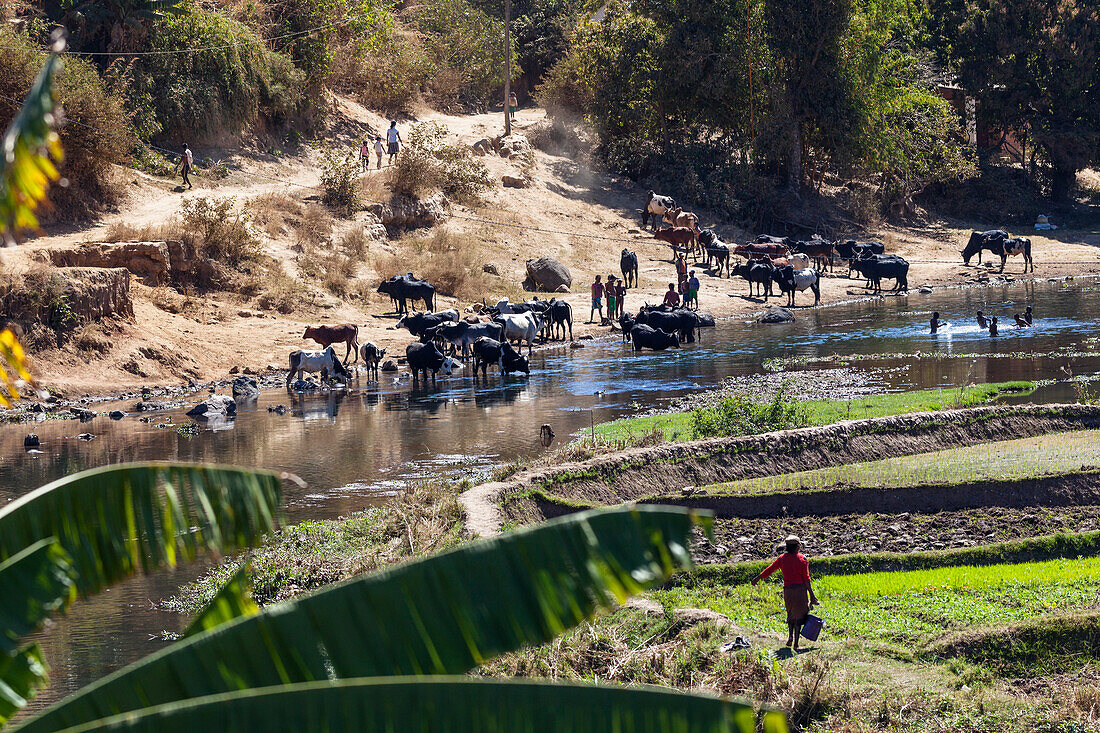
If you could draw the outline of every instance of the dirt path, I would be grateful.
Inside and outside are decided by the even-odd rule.
[[[324,292],[316,282],[296,283],[312,294],[310,302],[287,315],[259,308],[254,299],[222,292],[188,297],[188,307],[175,314],[162,306],[165,295],[134,281],[135,322],[103,324],[111,345],[107,353],[77,353],[71,348],[35,352],[33,368],[45,383],[68,394],[108,393],[144,385],[170,385],[225,377],[231,367],[282,367],[290,350],[310,346],[300,338],[305,324],[351,322],[360,325],[360,342],[370,340],[401,354],[409,335],[392,330],[388,299],[373,296],[375,282],[394,273],[376,271],[377,262],[402,251],[399,240],[375,244],[356,274],[369,295],[343,300]],[[643,188],[620,177],[589,170],[568,159],[536,152],[535,184],[528,189],[494,188],[475,209],[456,205],[444,227],[462,241],[477,242],[477,255],[500,270],[500,292],[484,292],[486,302],[515,290],[525,275],[525,260],[545,254],[561,259],[573,273],[573,292],[566,297],[574,308],[574,336],[608,333],[608,328],[589,323],[589,285],[595,275],[619,274],[619,253],[624,247],[638,252],[641,282],[626,297],[627,309],[659,302],[674,274],[670,249],[640,230],[635,211],[645,201]],[[101,240],[113,224],[159,224],[175,214],[183,201],[201,195],[234,196],[246,208],[248,200],[265,193],[282,192],[301,200],[316,199],[319,176],[316,149],[305,146],[297,156],[279,158],[258,152],[229,156],[229,175],[221,180],[200,179],[195,189],[181,192],[173,182],[126,170],[133,191],[121,209],[84,228],[53,231],[13,251],[0,252],[0,264],[13,270],[32,267],[43,249]],[[963,230],[943,225],[916,230],[887,227],[869,234],[912,262],[910,288],[973,283],[978,271],[958,262]],[[1032,234],[1040,278],[1100,273],[1100,232],[1059,232],[1056,239]],[[749,315],[764,308],[760,299],[746,297],[745,282],[715,277],[696,267],[702,284],[699,306],[719,316]],[[327,141],[352,150],[364,135],[384,130],[385,120],[348,100],[338,99]],[[501,131],[500,115],[452,116],[429,112],[420,116],[446,124],[455,139],[467,144]],[[859,282],[841,277],[824,278],[821,303],[832,303],[866,295]],[[296,247],[291,234],[267,239],[264,248],[298,279]],[[495,180],[520,173],[515,163],[494,156],[484,158]],[[528,130],[545,116],[541,110],[522,110],[515,124],[518,131]],[[364,176],[367,198],[387,195],[374,170]],[[739,241],[748,234],[728,226],[716,226],[725,239]],[[717,225],[714,216],[698,210],[704,227]],[[467,305],[444,296],[436,307]],[[800,310],[810,302],[810,294],[800,294],[795,302]],[[1011,262],[1008,271],[1019,277],[1020,262]],[[572,234],[596,235],[607,239],[583,238]],[[199,159],[213,151],[196,150]]]

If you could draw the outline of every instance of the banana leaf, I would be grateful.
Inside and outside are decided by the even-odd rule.
[[[229,693],[146,709],[68,729],[64,733],[103,731],[134,733],[188,733],[197,730],[215,730],[225,733],[264,731],[294,731],[298,733],[328,733],[378,731],[409,733],[577,733],[614,731],[618,733],[756,733],[756,721],[752,708],[744,703],[653,687],[619,687],[512,680],[480,680],[458,677],[429,677],[425,678],[377,678],[302,684]],[[771,712],[766,719],[768,733],[786,731],[782,716]]]
[[[597,612],[665,580],[671,572],[691,565],[688,543],[693,526],[705,522],[695,511],[674,507],[637,506],[579,513],[494,538],[471,543],[445,553],[337,584],[195,635],[88,686],[27,722],[21,731],[55,731],[128,711],[214,694],[293,683],[378,676],[461,674],[500,654],[547,641]]]

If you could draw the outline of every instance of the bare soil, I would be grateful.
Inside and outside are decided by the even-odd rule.
[[[103,324],[101,337],[109,346],[92,352],[60,347],[33,353],[33,370],[46,385],[70,394],[107,394],[131,388],[224,378],[231,367],[263,369],[270,364],[281,368],[291,350],[312,345],[301,338],[306,324],[351,322],[360,326],[360,338],[402,352],[409,335],[392,330],[388,299],[373,294],[377,281],[394,273],[374,270],[377,261],[392,261],[401,244],[394,240],[376,244],[355,273],[358,294],[341,300],[298,271],[296,232],[288,231],[266,237],[264,252],[284,264],[289,278],[312,295],[287,315],[258,307],[255,299],[225,292],[189,296],[183,308],[164,308],[165,292],[133,282],[134,320]],[[674,273],[670,249],[641,230],[636,211],[644,201],[645,189],[628,180],[589,169],[569,159],[535,151],[534,186],[524,189],[500,187],[501,175],[520,175],[518,163],[490,155],[485,159],[497,185],[477,206],[452,206],[453,217],[440,227],[480,245],[478,255],[500,271],[499,286],[487,289],[485,300],[516,293],[528,258],[549,254],[566,263],[573,277],[574,336],[607,333],[610,328],[587,323],[590,308],[588,286],[596,274],[618,274],[619,253],[625,247],[638,252],[641,284],[627,296],[627,308],[659,301]],[[212,157],[226,162],[229,174],[218,181],[198,176],[196,189],[183,191],[174,181],[120,169],[130,191],[120,209],[87,226],[56,227],[12,251],[0,251],[0,266],[15,271],[33,266],[43,249],[100,241],[112,225],[153,226],[175,215],[183,201],[199,195],[233,196],[241,206],[263,194],[283,193],[300,200],[317,200],[319,175],[317,147],[304,146],[296,155],[278,157],[258,150],[196,150],[196,158]],[[885,226],[851,236],[884,240],[889,250],[911,260],[910,287],[956,285],[977,282],[978,267],[962,267],[958,252],[970,228],[990,228],[998,222],[940,222],[916,228]],[[1048,236],[1032,233],[1040,278],[1100,273],[1100,231],[1059,231]],[[350,101],[336,97],[324,142],[355,151],[362,137],[385,129],[386,120]],[[762,310],[761,300],[747,297],[744,282],[716,277],[699,268],[702,282],[700,306],[718,316],[745,316]],[[446,124],[455,140],[468,144],[501,132],[500,115],[451,116],[427,111],[419,116]],[[834,303],[865,295],[860,282],[842,276],[825,278],[821,302]],[[705,210],[698,210],[702,225],[715,227],[727,240],[738,241],[751,234],[723,224]],[[389,193],[381,183],[387,172],[370,171],[364,175],[367,198],[386,198]],[[521,110],[515,126],[521,134],[545,118],[542,109]],[[443,296],[437,308],[468,305]],[[1021,279],[1020,262],[1012,262],[1006,270]],[[808,294],[798,297],[798,308],[807,307]],[[337,221],[337,235],[352,223]],[[609,239],[580,238],[580,233]]]

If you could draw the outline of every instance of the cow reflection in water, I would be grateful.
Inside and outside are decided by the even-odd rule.
[[[528,388],[528,383],[526,381],[511,383],[501,383],[498,389],[482,390],[475,390],[473,396],[475,405],[480,408],[511,404],[515,402]]]
[[[302,393],[290,392],[291,414],[307,421],[326,420],[334,420],[338,415],[341,404],[347,396],[347,392],[343,390],[334,390],[325,392]]]

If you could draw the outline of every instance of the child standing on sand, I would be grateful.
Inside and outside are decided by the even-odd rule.
[[[599,312],[602,324],[604,318],[602,301],[604,294],[604,286],[601,281],[601,276],[597,275],[591,287],[591,306],[590,315],[588,323],[593,323],[593,314]]]

